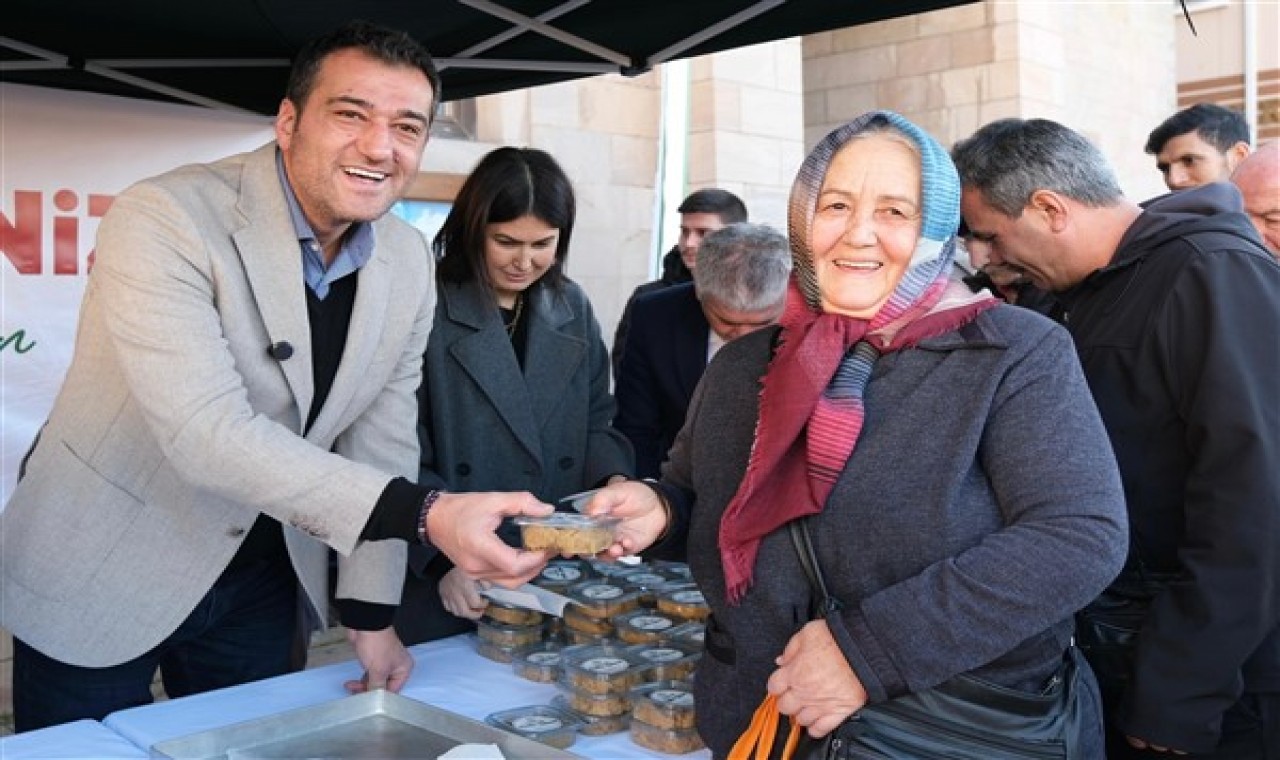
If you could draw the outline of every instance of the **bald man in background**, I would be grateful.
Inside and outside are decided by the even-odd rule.
[[[1263,145],[1240,164],[1231,175],[1231,182],[1237,186],[1243,197],[1245,211],[1271,254],[1280,260],[1280,142],[1273,141]]]

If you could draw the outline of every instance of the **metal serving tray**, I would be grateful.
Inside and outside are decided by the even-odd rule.
[[[379,690],[161,742],[151,746],[150,757],[177,760],[238,760],[281,759],[386,760],[390,758],[436,758],[459,744],[496,744],[507,760],[536,760],[581,757],[394,693]]]

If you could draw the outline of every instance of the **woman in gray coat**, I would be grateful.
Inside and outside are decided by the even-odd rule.
[[[564,275],[575,212],[573,189],[566,175],[550,155],[535,149],[500,148],[484,156],[462,187],[433,247],[438,257],[438,304],[425,358],[420,400],[421,484],[453,491],[527,491],[546,502],[631,475],[634,458],[627,440],[610,426],[615,406],[609,391],[609,358],[586,293]],[[411,553],[402,604],[395,625],[406,645],[468,631],[486,606],[474,580],[452,566],[445,557],[424,547]]]
[[[635,553],[660,540],[687,540],[689,563],[712,611],[695,683],[698,730],[716,757],[725,757],[762,702],[817,737],[832,735],[840,758],[1101,757],[1101,719],[1093,675],[1069,649],[1073,613],[1104,588],[1123,563],[1127,538],[1122,492],[1114,459],[1066,331],[1031,311],[999,304],[987,292],[972,293],[951,272],[960,196],[955,169],[942,146],[897,114],[876,111],[833,132],[813,150],[796,179],[788,217],[794,266],[787,306],[778,328],[760,331],[727,345],[707,368],[659,484],[620,483],[596,495],[586,508],[627,518],[609,554]],[[932,698],[980,683],[977,719],[1010,702],[1050,705],[1044,723],[1055,730],[1040,743],[1002,725],[941,725],[939,710],[893,735],[875,732],[888,713],[945,703]],[[788,527],[801,519],[808,525],[818,564],[839,607],[813,620],[811,587]],[[777,731],[778,741],[800,732]]]

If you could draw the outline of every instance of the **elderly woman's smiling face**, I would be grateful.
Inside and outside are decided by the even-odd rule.
[[[852,140],[835,155],[823,181],[811,229],[810,242],[822,311],[864,319],[873,317],[895,289],[909,265],[920,233],[922,215],[920,158],[910,145],[892,135],[875,134]]]

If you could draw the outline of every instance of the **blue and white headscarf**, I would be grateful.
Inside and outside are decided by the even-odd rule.
[[[788,230],[793,254],[795,279],[810,309],[819,310],[820,299],[810,244],[811,228],[824,179],[835,155],[851,141],[869,129],[887,125],[915,146],[921,164],[922,228],[908,270],[881,312],[872,322],[883,324],[892,316],[900,316],[911,304],[916,303],[939,277],[950,273],[955,250],[955,236],[960,220],[960,181],[948,152],[933,138],[898,113],[874,110],[830,132],[811,152],[801,166],[794,182],[788,209]]]
[[[934,139],[897,113],[876,110],[835,130],[816,146],[800,168],[790,197],[788,226],[794,264],[787,305],[782,318],[779,348],[764,377],[756,435],[744,479],[721,519],[719,542],[729,601],[736,602],[750,588],[759,540],[791,520],[821,511],[834,484],[854,450],[864,419],[863,395],[875,361],[881,354],[911,347],[923,339],[955,330],[998,302],[986,294],[975,295],[951,277],[959,215],[960,183],[948,153]],[[811,229],[822,184],[835,155],[852,140],[886,125],[917,148],[921,163],[922,228],[909,265],[889,297],[874,316],[867,320],[823,311],[810,243]]]

